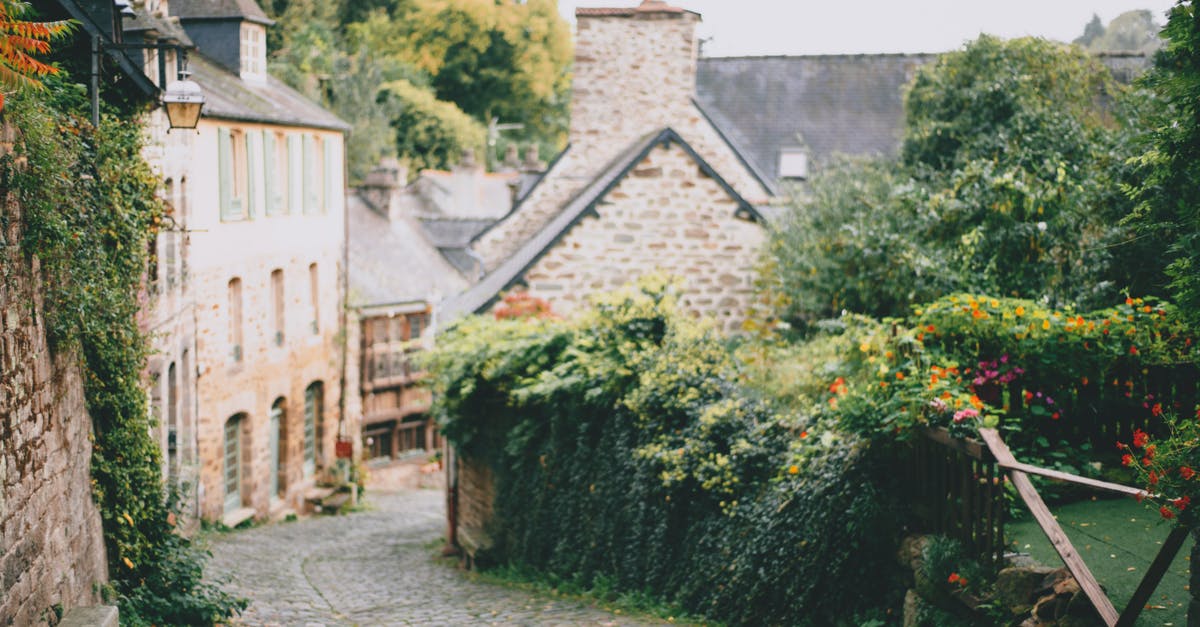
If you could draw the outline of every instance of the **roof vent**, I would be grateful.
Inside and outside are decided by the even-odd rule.
[[[780,149],[778,166],[779,176],[781,179],[804,180],[808,178],[808,157],[806,149],[799,147],[784,147]]]

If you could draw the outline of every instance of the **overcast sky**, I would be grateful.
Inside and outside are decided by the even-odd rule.
[[[764,55],[775,54],[829,54],[903,52],[939,52],[954,49],[983,32],[1006,37],[1033,35],[1067,42],[1079,36],[1094,12],[1106,24],[1120,13],[1135,9],[1151,9],[1160,25],[1165,22],[1165,12],[1175,0],[672,0],[672,4],[703,14],[700,36],[713,38],[705,47],[706,56]],[[572,21],[575,7],[606,7],[637,6],[641,0],[559,0],[560,11]]]

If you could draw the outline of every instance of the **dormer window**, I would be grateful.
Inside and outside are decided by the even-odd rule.
[[[241,26],[241,78],[246,79],[266,79],[266,38],[265,29],[262,25],[247,22],[243,22]]]
[[[780,149],[779,158],[779,176],[781,179],[800,180],[804,180],[808,178],[808,168],[807,153],[806,149],[798,147],[785,147]]]

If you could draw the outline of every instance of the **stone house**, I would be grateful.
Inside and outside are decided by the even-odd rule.
[[[574,84],[568,147],[512,210],[473,240],[473,250],[481,260],[485,275],[468,290],[444,303],[445,317],[487,311],[507,291],[520,288],[548,301],[562,314],[585,302],[587,294],[615,288],[646,272],[660,270],[683,277],[685,285],[680,302],[692,312],[713,315],[728,332],[738,330],[750,303],[757,252],[765,237],[760,206],[772,199],[771,187],[752,170],[695,103],[698,45],[695,30],[701,16],[658,0],[645,0],[638,8],[578,8]]]
[[[349,126],[266,72],[266,29],[272,23],[253,0],[142,0],[127,26],[147,40],[186,36],[196,47],[188,65],[207,100],[196,132],[151,132],[150,159],[165,179],[164,195],[173,209],[172,227],[159,237],[151,327],[156,331],[151,397],[161,420],[167,475],[195,485],[194,499],[201,517],[233,525],[250,517],[264,518],[302,509],[307,499],[319,497],[317,478],[334,461],[336,441],[357,429],[341,420],[342,349],[338,340],[342,321],[345,215],[344,139]]]

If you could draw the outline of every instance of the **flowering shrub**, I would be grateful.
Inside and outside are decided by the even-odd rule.
[[[1163,518],[1194,529],[1200,526],[1200,517],[1191,506],[1193,501],[1200,498],[1200,405],[1191,416],[1170,415],[1167,419],[1169,431],[1165,437],[1155,437],[1140,429],[1134,431],[1130,443],[1118,442],[1117,446],[1123,453],[1122,464],[1132,470],[1152,501],[1159,506],[1159,513]],[[1154,405],[1151,410],[1158,411],[1160,406]]]
[[[470,318],[447,330],[428,359],[435,395],[434,414],[464,458],[490,465],[496,476],[494,557],[586,585],[601,578],[619,590],[645,592],[731,624],[835,625],[854,620],[844,609],[885,605],[888,586],[869,589],[844,584],[889,573],[898,520],[891,507],[894,490],[880,451],[761,397],[742,385],[740,366],[726,341],[709,323],[694,320],[676,305],[673,283],[653,276],[632,287],[595,298],[591,308],[568,320]]]
[[[502,300],[502,304],[495,309],[494,315],[497,320],[514,319],[531,317],[542,318],[556,318],[549,303],[543,299],[535,297],[526,292],[514,292],[505,295]]]

